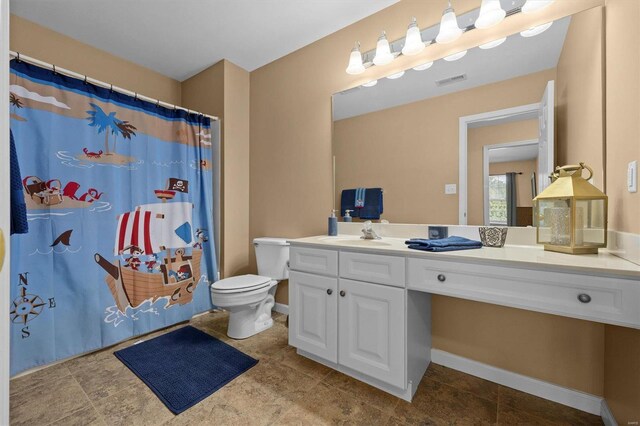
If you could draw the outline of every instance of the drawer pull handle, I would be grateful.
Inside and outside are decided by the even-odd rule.
[[[589,303],[591,300],[591,296],[590,296],[587,294],[583,293],[578,295],[578,300],[582,303]]]
[[[330,295],[334,292],[333,291],[332,289],[327,289],[327,291],[326,291],[328,295]]]
[[[344,290],[341,290],[339,294],[340,294],[341,297],[345,297],[346,293]]]
[[[438,281],[443,282],[447,281],[446,280],[446,276],[443,274],[439,274],[437,277]]]

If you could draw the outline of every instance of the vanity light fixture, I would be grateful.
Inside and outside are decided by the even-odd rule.
[[[484,29],[492,27],[498,24],[504,19],[506,15],[506,11],[501,7],[500,0],[482,0],[479,16],[475,22],[475,27],[479,29]]]
[[[384,30],[377,41],[375,50],[367,51],[363,55],[360,51],[360,44],[356,43],[350,54],[349,64],[346,70],[348,74],[355,75],[363,73],[366,69],[372,66],[381,66],[389,64],[399,55],[411,56],[420,54],[427,46],[433,43],[445,44],[454,42],[465,32],[477,29],[485,29],[500,24],[506,17],[521,13],[532,13],[543,9],[555,2],[555,0],[525,0],[522,7],[515,6],[515,1],[510,2],[514,7],[508,10],[503,9],[501,0],[481,0],[479,13],[475,23],[461,28],[458,22],[458,18],[452,6],[451,0],[447,0],[447,7],[443,12],[437,35],[434,40],[423,41],[423,35],[414,16],[407,28],[406,36],[390,43]],[[549,22],[526,30],[519,33],[524,37],[533,37],[547,30],[553,23]],[[478,47],[484,50],[499,46],[505,42],[506,36],[483,44]],[[448,61],[453,61],[464,57],[467,52],[463,51],[444,57]],[[425,70],[431,67],[433,62],[418,65],[412,68],[418,71]],[[428,34],[435,28],[428,28],[423,34]]]
[[[392,62],[396,58],[391,52],[388,40],[387,39],[385,30],[383,31],[378,39],[377,44],[375,57],[373,59],[373,63],[378,66],[386,65]]]
[[[487,43],[480,45],[479,44],[479,48],[485,50],[497,47],[505,42],[507,38],[503,37],[504,38],[497,39]]]
[[[450,62],[458,60],[462,58],[466,55],[468,51],[466,50],[444,57],[443,59]]]
[[[550,28],[553,22],[549,22],[544,24],[533,27],[527,30],[521,32],[520,35],[524,37],[533,37],[538,35]]]
[[[417,71],[421,71],[429,69],[434,63],[433,61],[431,62],[429,62],[413,67],[413,70]]]
[[[351,52],[348,67],[346,68],[346,72],[351,75],[355,75],[363,73],[365,70],[362,59],[362,55],[360,51],[360,43],[357,41],[354,47]]]
[[[454,10],[451,5],[451,1],[449,1],[447,9],[444,10],[443,15],[441,19],[440,29],[438,34],[436,38],[437,43],[441,43],[443,44],[450,43],[458,39],[462,35],[463,31],[458,25],[457,18]]]
[[[417,24],[417,21],[415,17],[413,17],[411,22],[408,27],[406,35],[404,47],[402,49],[402,54],[408,56],[412,56],[417,54],[423,51],[425,47],[425,43],[423,42],[420,30]]]
[[[399,78],[403,76],[405,73],[405,71],[401,71],[390,75],[385,78],[389,79],[394,80]]]
[[[527,0],[525,4],[521,7],[522,13],[529,13],[536,12],[543,9],[552,4],[556,0]]]
[[[366,83],[362,84],[362,87],[371,87],[375,86],[378,82],[377,80],[372,80]]]

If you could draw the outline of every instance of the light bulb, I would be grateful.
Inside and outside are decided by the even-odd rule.
[[[506,41],[506,37],[505,37],[483,44],[478,47],[481,49],[489,49],[494,48],[502,44]]]
[[[449,6],[444,12],[441,20],[440,29],[436,39],[437,43],[450,43],[454,41],[459,38],[463,34],[463,30],[459,28],[456,17],[454,9],[451,7],[451,3],[449,1]]]
[[[376,66],[380,66],[388,64],[392,62],[395,58],[393,54],[391,53],[389,43],[386,37],[386,33],[387,32],[383,31],[377,42],[376,53],[374,57],[373,62]]]
[[[460,52],[444,57],[443,59],[450,62],[458,60],[465,56],[467,54],[467,50],[465,50]]]
[[[524,14],[529,13],[536,12],[545,8],[554,2],[556,0],[527,0],[525,4],[523,5],[521,10]]]
[[[420,71],[422,71],[430,68],[433,64],[433,62],[429,62],[413,67],[413,70]]]
[[[386,77],[388,79],[393,79],[391,80],[397,79],[401,77],[405,74],[405,71],[400,71],[400,72],[392,74]]]
[[[362,84],[363,87],[372,87],[376,85],[378,81],[376,80],[372,80],[366,83]]]
[[[506,15],[506,11],[502,9],[500,4],[500,0],[482,0],[479,16],[475,22],[475,28],[482,29],[489,28],[500,23],[504,19]]]
[[[414,17],[408,27],[405,40],[405,44],[402,50],[402,54],[408,56],[416,55],[422,51],[425,47],[425,43],[423,42],[419,27],[418,27],[416,18]]]
[[[547,30],[551,26],[553,22],[548,22],[550,23],[543,24],[529,29],[521,32],[521,36],[526,37],[533,37],[538,35],[542,33]]]
[[[360,44],[356,43],[350,54],[350,57],[348,67],[346,68],[346,72],[351,75],[355,75],[363,73],[366,70],[363,64],[362,57],[361,53],[359,49]]]

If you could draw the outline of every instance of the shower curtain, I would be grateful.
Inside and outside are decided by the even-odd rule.
[[[14,60],[11,64],[10,98],[11,124],[21,168],[29,229],[28,234],[12,236],[11,279],[11,304],[11,372],[15,374],[29,368],[108,346],[131,337],[189,319],[195,314],[212,308],[208,287],[217,275],[213,222],[212,138],[217,136],[217,123],[204,116],[166,108],[106,89],[32,65]]]

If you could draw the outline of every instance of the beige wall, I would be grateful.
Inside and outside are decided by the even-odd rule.
[[[604,396],[617,421],[621,425],[625,425],[640,421],[640,331],[622,327],[606,326],[605,330],[604,385]]]
[[[224,147],[224,196],[225,258],[224,273],[226,277],[235,275],[248,273],[250,269],[250,255],[253,251],[249,236],[249,220],[250,204],[249,177],[250,157],[249,153],[250,143],[249,133],[250,125],[250,76],[248,72],[225,60],[225,118],[223,123],[225,140]]]
[[[302,237],[326,232],[326,220],[333,203],[332,176],[331,95],[367,81],[460,49],[473,46],[497,36],[502,35],[594,6],[603,4],[603,0],[565,0],[557,2],[534,17],[522,14],[512,17],[496,30],[471,31],[453,45],[436,45],[414,58],[400,58],[391,65],[370,70],[359,76],[349,76],[345,72],[349,52],[355,40],[360,40],[364,51],[374,48],[378,32],[385,28],[391,40],[402,36],[411,17],[416,16],[422,27],[437,24],[442,14],[442,1],[413,1],[405,0],[265,66],[251,73],[251,112],[250,237],[265,236]],[[435,347],[445,348],[443,341],[459,346],[465,342],[454,330],[463,328],[494,330],[499,337],[489,342],[475,340],[457,353],[475,359],[490,351],[510,353],[510,361],[496,358],[494,365],[521,371],[530,368],[531,349],[512,344],[527,335],[535,336],[540,345],[533,350],[554,352],[553,360],[545,360],[532,375],[557,383],[574,382],[576,388],[602,395],[602,378],[594,361],[596,370],[583,369],[574,363],[577,351],[552,336],[559,332],[574,333],[578,336],[594,336],[601,325],[578,321],[570,326],[559,317],[552,327],[541,328],[538,323],[545,315],[515,310],[506,317],[501,308],[490,306],[479,311],[479,316],[468,315],[464,308],[469,302],[452,300],[447,306],[453,309],[442,309],[441,298],[434,302],[433,324],[438,331]],[[580,342],[580,357],[593,360],[603,353],[602,339],[586,338]],[[456,12],[463,13],[478,6],[477,0],[457,0]],[[497,326],[505,322],[519,325],[505,331]],[[282,295],[287,289],[280,285],[278,301],[286,302]],[[449,173],[456,183],[457,169]],[[560,372],[558,364],[567,368]]]
[[[484,225],[483,207],[484,202],[483,173],[483,146],[488,145],[536,139],[538,138],[538,120],[527,120],[497,125],[468,129],[468,158],[468,225]],[[526,170],[515,170],[523,167],[520,165],[514,166],[513,170],[505,171],[521,171],[526,174],[517,177],[518,206],[524,207],[531,204],[530,196],[528,200],[525,194],[530,194],[530,171]],[[542,94],[548,78],[553,80],[555,71],[548,70],[549,75],[538,82]],[[501,166],[494,164],[493,170]],[[493,173],[490,165],[490,173]]]
[[[333,132],[333,151],[336,158],[336,205],[339,205],[341,190],[356,187],[384,187],[385,209],[383,218],[395,223],[458,223],[458,195],[444,195],[444,184],[458,182],[458,117],[539,102],[548,80],[554,80],[555,70],[547,70],[541,72],[363,115],[335,122]],[[471,141],[469,172],[477,172],[477,176],[470,174],[469,184],[478,184],[469,189],[470,197],[478,197],[480,207],[477,212],[482,222],[482,146]],[[525,125],[524,130],[513,136],[525,139],[537,138],[537,124],[533,127]],[[501,137],[488,143],[517,140],[502,132]],[[473,129],[470,135],[491,136],[483,129]],[[514,129],[521,125],[516,123],[508,128]]]
[[[511,371],[596,395],[603,395],[604,325],[585,321],[440,296],[432,296],[432,347]]]
[[[181,91],[180,82],[128,61],[16,16],[11,14],[10,29],[10,48],[15,51],[96,79],[154,98],[170,103],[179,105],[181,101]]]
[[[572,17],[561,55],[557,67],[556,92],[556,107],[557,165],[563,165],[584,162],[594,168],[594,184],[603,190],[605,181],[604,146],[603,47],[603,8],[594,8]]]
[[[227,60],[223,60],[192,77],[182,82],[182,103],[185,107],[218,116],[222,124],[222,136],[221,153],[223,161],[222,179],[221,240],[221,251],[220,255],[221,273],[223,277],[241,274],[248,272],[250,246],[249,237],[249,73]]]
[[[640,2],[633,0],[606,0],[606,59],[607,63],[606,80],[606,137],[607,193],[609,197],[609,228],[625,232],[640,233],[640,193],[628,193],[626,189],[626,173],[627,163],[632,160],[640,160],[640,33],[638,25],[640,21]],[[640,330],[608,326],[605,330],[605,378],[604,395],[619,424],[640,421]]]
[[[606,82],[607,95],[606,104],[606,113],[607,123],[606,130],[607,193],[609,197],[610,228],[618,231],[640,233],[640,192],[630,194],[626,188],[627,164],[634,159],[640,161],[640,48],[640,31],[638,25],[640,21],[640,2],[632,0],[607,0],[606,17],[607,38],[606,43],[606,59],[607,63]]]

